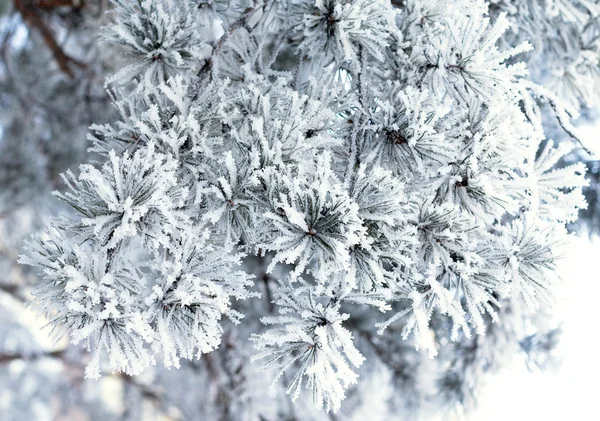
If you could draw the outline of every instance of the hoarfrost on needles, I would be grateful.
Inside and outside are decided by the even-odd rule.
[[[572,91],[550,74],[543,89],[531,81],[525,60],[540,45],[524,43],[518,30],[521,20],[502,0],[489,14],[484,0],[406,1],[400,11],[384,0],[300,0],[263,3],[232,2],[228,9],[199,7],[192,0],[118,0],[115,21],[107,30],[104,41],[121,45],[131,62],[107,80],[121,121],[91,128],[92,149],[106,157],[104,165],[82,165],[78,174],[65,174],[66,190],[55,195],[73,208],[72,215],[54,220],[44,233],[32,237],[20,262],[41,268],[43,280],[34,292],[36,305],[50,316],[51,322],[94,353],[86,375],[97,378],[102,368],[137,375],[159,357],[166,367],[179,367],[181,359],[194,359],[219,347],[225,319],[240,324],[244,301],[257,296],[252,277],[241,260],[267,255],[267,276],[280,278],[271,301],[279,313],[263,317],[264,330],[251,335],[259,361],[278,370],[274,381],[288,380],[287,391],[295,399],[308,387],[317,406],[337,411],[364,358],[354,332],[357,317],[371,307],[376,311],[369,328],[390,329],[434,357],[452,342],[484,334],[495,321],[502,322],[501,307],[521,300],[534,309],[551,301],[556,261],[568,239],[564,225],[586,206],[580,190],[586,183],[582,164],[555,170],[558,160],[573,148],[546,141],[537,98],[550,103],[563,123],[574,108]],[[571,70],[599,79],[585,64],[591,45],[572,57],[579,66]],[[214,25],[222,25],[225,33],[215,40]],[[556,8],[569,23],[580,19]]]

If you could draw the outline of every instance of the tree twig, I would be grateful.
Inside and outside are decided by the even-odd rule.
[[[37,360],[45,358],[56,358],[63,359],[65,352],[65,350],[58,350],[56,351],[52,351],[40,353],[33,353],[29,355],[21,353],[11,354],[0,354],[0,364],[9,363],[16,360],[21,360],[28,361]]]
[[[62,71],[67,74],[70,78],[74,78],[74,74],[72,70],[71,65],[81,68],[86,68],[85,64],[73,58],[66,54],[56,40],[52,32],[48,27],[38,12],[39,7],[49,9],[53,3],[55,7],[67,5],[66,3],[74,4],[74,1],[58,0],[39,0],[33,1],[29,0],[14,0],[15,7],[22,16],[25,23],[29,26],[31,30],[36,29],[41,35],[49,49],[51,50],[56,61]],[[46,7],[41,7],[42,3]]]

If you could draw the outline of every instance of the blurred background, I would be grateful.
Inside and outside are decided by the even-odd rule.
[[[42,320],[27,305],[30,287],[38,282],[36,273],[16,263],[25,239],[64,209],[51,196],[51,191],[62,188],[60,173],[94,159],[87,151],[87,126],[114,121],[117,115],[104,88],[104,77],[121,66],[119,53],[98,42],[101,26],[111,20],[109,0],[0,0],[0,420],[138,420],[179,419],[225,420],[246,419],[280,421],[319,419],[347,420],[405,420],[416,418],[410,404],[410,392],[416,390],[411,356],[396,363],[382,356],[380,365],[368,365],[369,379],[359,387],[354,403],[339,415],[311,414],[310,409],[294,410],[280,390],[268,389],[268,376],[259,376],[248,362],[251,350],[245,348],[245,334],[227,330],[223,346],[214,353],[170,371],[157,367],[136,378],[115,374],[96,381],[84,380],[84,369],[90,357],[81,346],[69,346],[67,341],[52,342]],[[595,355],[597,351],[595,301],[600,288],[596,276],[600,254],[600,160],[600,112],[589,97],[575,125],[581,141],[591,153],[580,151],[568,157],[564,164],[583,160],[589,168],[590,185],[586,191],[589,207],[570,228],[578,237],[561,264],[564,282],[548,325],[554,326],[540,338],[532,334],[527,341],[520,341],[519,357],[499,366],[483,381],[477,383],[477,402],[467,414],[455,407],[441,416],[437,410],[420,412],[422,420],[466,418],[474,420],[591,419],[595,411],[592,381],[600,376],[600,362]],[[548,120],[548,137],[558,141],[572,141],[552,119]],[[389,397],[402,392],[403,408],[390,417]],[[540,76],[544,56],[528,57],[534,78]],[[511,11],[511,1],[491,1],[494,11]],[[375,352],[386,344],[366,338]],[[461,408],[471,398],[461,397]],[[256,408],[277,401],[268,409]],[[402,368],[383,370],[398,363]],[[567,75],[575,80],[583,75]],[[395,388],[381,386],[395,384]]]

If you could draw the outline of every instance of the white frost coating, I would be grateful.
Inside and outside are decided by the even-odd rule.
[[[508,15],[488,16],[483,0],[406,0],[401,13],[383,0],[268,1],[259,8],[222,11],[185,0],[116,1],[117,22],[108,30],[107,40],[124,46],[133,62],[113,76],[118,123],[92,127],[93,151],[108,157],[102,165],[82,165],[79,177],[68,171],[64,178],[68,189],[55,195],[73,208],[74,216],[56,219],[43,234],[33,237],[21,262],[40,267],[45,280],[35,290],[36,301],[71,338],[94,352],[86,375],[97,378],[107,362],[108,369],[137,375],[158,358],[169,368],[218,348],[227,318],[233,326],[242,319],[241,308],[257,311],[258,305],[236,303],[254,296],[251,271],[255,269],[266,292],[273,294],[274,314],[262,318],[265,329],[252,335],[258,359],[277,370],[274,382],[291,376],[285,390],[295,399],[308,387],[317,406],[337,411],[365,358],[358,338],[371,333],[353,318],[372,310],[378,315],[380,333],[408,340],[432,357],[490,330],[493,321],[502,322],[501,306],[523,301],[534,310],[551,302],[556,263],[568,238],[564,228],[585,205],[582,195],[585,168],[578,164],[557,169],[557,164],[573,147],[546,141],[536,98],[550,102],[565,128],[575,107],[561,104],[560,97],[530,81],[527,66],[517,60],[533,46],[520,41],[499,49],[513,19]],[[218,13],[225,33],[217,42],[210,33]],[[280,30],[279,43],[262,42]]]

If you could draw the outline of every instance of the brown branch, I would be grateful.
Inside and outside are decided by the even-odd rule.
[[[583,144],[579,136],[578,136],[572,131],[573,126],[569,122],[565,122],[554,100],[549,98],[548,99],[551,107],[554,112],[558,122],[561,127],[567,134],[571,139],[575,140],[579,144],[583,151],[585,151],[589,156],[593,158],[594,154]]]
[[[72,78],[74,77],[70,64],[80,68],[84,68],[85,64],[67,55],[63,50],[54,37],[54,36],[38,12],[36,5],[41,4],[45,4],[47,10],[53,3],[57,8],[59,3],[69,3],[73,5],[74,1],[67,2],[66,0],[38,0],[34,1],[28,0],[14,0],[15,7],[22,16],[25,23],[29,26],[30,30],[37,29],[40,33],[49,49],[51,50],[56,61],[62,71]]]
[[[43,9],[50,10],[55,9],[61,7],[67,7],[75,9],[80,9],[83,5],[83,0],[33,0],[33,6],[39,9]]]
[[[19,286],[14,284],[6,284],[0,283],[0,291],[5,293],[9,295],[15,299],[16,300],[22,303],[26,303],[27,299],[22,295],[21,290]]]
[[[211,79],[214,62],[214,60],[225,43],[233,34],[237,30],[242,27],[251,32],[252,29],[248,26],[248,19],[256,10],[252,7],[248,7],[237,20],[233,22],[227,29],[227,31],[222,35],[213,48],[211,55],[206,59],[198,73],[197,76],[201,78],[207,73]],[[199,92],[197,92],[193,99],[196,99]]]
[[[54,351],[39,353],[32,353],[31,355],[23,354],[0,354],[0,364],[9,363],[16,360],[23,360],[27,361],[38,360],[44,358],[56,358],[63,359],[65,352],[65,350],[58,350]]]
[[[247,7],[244,11],[240,17],[231,24],[227,30],[218,41],[213,50],[212,55],[215,56],[225,43],[233,34],[236,30],[243,27],[249,32],[253,31],[248,25],[248,20],[251,15],[256,11],[253,7]]]
[[[135,376],[131,376],[124,373],[117,373],[113,375],[121,379],[125,383],[130,385],[138,389],[144,398],[148,399],[155,402],[159,402],[162,398],[163,392],[160,388],[150,385],[139,382]]]
[[[266,261],[266,256],[260,255],[258,258],[258,264],[260,267],[261,271],[257,278],[262,281],[264,286],[265,292],[265,298],[267,310],[269,313],[273,313],[274,309],[273,299],[272,294],[270,283],[276,281],[276,280],[271,274],[267,273],[267,268],[268,264]]]

